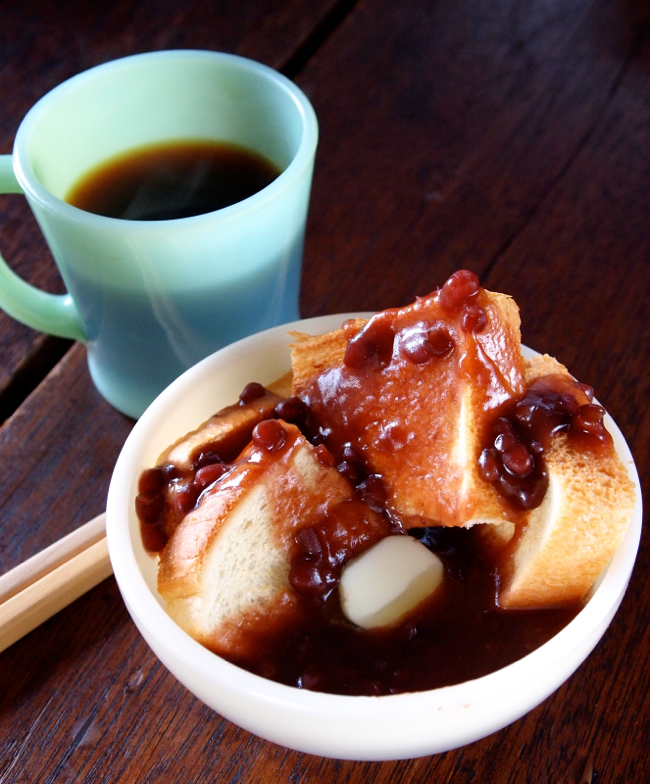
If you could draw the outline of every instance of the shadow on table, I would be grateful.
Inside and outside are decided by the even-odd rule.
[[[23,701],[40,692],[50,693],[64,688],[74,689],[87,673],[88,679],[96,679],[96,668],[104,668],[108,674],[111,666],[107,661],[103,663],[103,649],[122,630],[132,633],[132,624],[113,577],[106,580],[0,654],[0,717]],[[77,664],[83,659],[84,670],[79,670]],[[89,656],[90,649],[96,650]]]

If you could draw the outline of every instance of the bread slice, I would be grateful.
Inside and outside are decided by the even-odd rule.
[[[473,298],[473,303],[485,316],[485,324],[475,331],[463,328],[463,310],[450,311],[442,305],[439,291],[406,307],[380,312],[369,321],[353,320],[332,333],[315,337],[297,335],[292,347],[293,393],[309,404],[326,444],[339,461],[343,459],[347,444],[358,455],[364,474],[379,474],[386,492],[388,510],[408,528],[436,524],[459,526],[483,522],[501,522],[513,513],[505,508],[496,490],[480,477],[478,464],[485,422],[511,401],[524,393],[524,370],[520,347],[520,324],[518,308],[510,297],[480,289]],[[364,340],[370,345],[368,361],[352,368],[347,364],[350,347]],[[437,344],[435,356],[418,355],[418,343],[427,335]]]
[[[575,444],[566,432],[555,434],[545,456],[549,484],[542,504],[529,512],[524,523],[520,525],[506,551],[499,602],[502,607],[509,609],[528,609],[573,604],[585,596],[618,547],[629,524],[635,503],[634,486],[612,443],[596,449],[587,449]],[[586,403],[587,399],[562,364],[547,356],[540,356],[526,362],[526,375],[528,384],[545,376],[562,377],[568,385],[574,385],[574,393],[579,403]]]
[[[237,658],[246,657],[254,643],[255,635],[267,628],[276,627],[296,614],[299,597],[289,583],[291,560],[299,551],[295,534],[302,528],[325,523],[330,515],[340,520],[351,519],[349,514],[339,514],[343,508],[350,508],[362,534],[349,537],[347,557],[352,557],[388,533],[385,520],[353,500],[353,489],[331,464],[324,463],[318,450],[306,441],[295,426],[280,422],[286,433],[286,442],[280,451],[268,451],[252,443],[227,475],[209,489],[194,510],[184,518],[167,544],[159,564],[158,589],[172,618],[194,638],[215,652]]]
[[[259,396],[247,402],[240,401],[221,410],[171,445],[158,457],[157,466],[162,467],[167,477],[171,477],[170,481],[166,482],[162,492],[163,504],[161,515],[161,527],[168,538],[186,514],[188,500],[193,503],[191,483],[197,467],[215,462],[229,463],[236,460],[250,442],[253,429],[262,420],[272,417],[276,405],[285,399],[290,392],[290,374],[270,385],[265,390],[259,389]]]
[[[220,410],[197,428],[187,433],[167,448],[158,458],[157,465],[171,464],[181,471],[189,469],[203,450],[211,449],[220,453],[224,462],[236,459],[243,449],[250,441],[252,430],[259,421],[271,417],[275,406],[290,393],[291,376],[287,374],[273,384],[268,386],[265,393],[247,403],[237,403]]]

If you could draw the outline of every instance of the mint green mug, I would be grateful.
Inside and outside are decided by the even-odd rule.
[[[43,97],[28,113],[18,129],[12,156],[0,156],[0,193],[24,192],[60,271],[68,293],[56,296],[39,290],[16,276],[0,256],[0,308],[32,328],[87,343],[90,376],[105,399],[123,413],[137,418],[162,389],[187,368],[214,351],[253,332],[297,319],[303,241],[318,132],[317,120],[308,99],[292,82],[268,67],[241,57],[214,52],[177,50],[136,55],[101,65],[71,78]],[[173,141],[196,140],[234,143],[262,154],[282,171],[272,183],[248,198],[219,210],[186,218],[152,221],[107,218],[71,206],[64,200],[78,180],[99,164],[131,149]]]

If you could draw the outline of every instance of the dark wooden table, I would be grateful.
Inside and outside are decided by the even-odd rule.
[[[148,0],[53,3],[27,0],[2,3],[0,21],[0,152],[9,152],[20,120],[35,101],[62,80],[93,65],[136,52],[169,48],[203,48],[244,54],[284,71],[307,92],[319,116],[321,135],[305,253],[301,303],[303,316],[398,306],[437,287],[457,267],[474,269],[486,287],[513,294],[522,310],[524,343],[557,356],[603,400],[628,439],[647,493],[650,434],[650,58],[650,14],[642,0],[399,0],[245,0],[241,2]],[[641,782],[650,780],[650,603],[644,581],[650,576],[649,547],[646,535],[624,603],[598,648],[572,678],[540,707],[502,731],[458,751],[412,761],[357,763],[326,760],[282,749],[237,728],[196,701],[159,663],[133,626],[112,577],[0,655],[0,782],[308,782]],[[109,407],[94,390],[85,365],[85,348],[35,333],[0,314],[0,573],[102,511],[113,464],[133,423]],[[63,286],[22,196],[0,199],[0,249],[21,276],[58,293]]]

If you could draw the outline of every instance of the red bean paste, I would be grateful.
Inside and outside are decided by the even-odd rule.
[[[482,431],[510,401],[525,394],[524,369],[516,329],[501,316],[502,301],[482,289],[474,273],[463,271],[455,273],[441,289],[403,308],[381,311],[364,324],[354,320],[343,325],[340,340],[344,345],[343,362],[324,367],[321,373],[307,373],[298,385],[299,394],[312,412],[310,437],[325,444],[339,463],[343,463],[350,477],[372,474],[368,490],[373,495],[379,494],[391,513],[408,527],[425,524],[461,525],[467,520],[467,505],[463,489],[467,479],[464,459],[455,459],[459,420],[467,405],[471,411],[472,426]]]
[[[413,534],[442,559],[445,566],[445,577],[440,591],[395,628],[380,630],[361,630],[342,618],[336,585],[323,599],[307,598],[299,592],[300,604],[290,623],[274,628],[261,628],[254,631],[255,655],[249,658],[231,658],[232,662],[256,674],[290,686],[337,694],[374,696],[426,690],[459,683],[488,674],[521,658],[545,643],[574,618],[580,608],[527,611],[503,611],[497,605],[498,573],[486,555],[473,529],[437,527],[411,530]]]
[[[527,510],[540,506],[546,492],[548,477],[544,463],[544,454],[550,445],[553,436],[561,432],[566,433],[570,440],[583,449],[612,448],[612,440],[603,423],[605,410],[593,402],[593,389],[560,375],[540,378],[530,385],[523,399],[510,405],[506,411],[492,422],[487,430],[486,445],[479,458],[479,469],[484,480],[493,484],[506,500],[518,509]]]
[[[354,509],[349,520],[327,518],[296,531],[289,580],[299,600],[295,617],[281,626],[263,625],[253,630],[255,654],[251,658],[231,660],[249,671],[294,687],[350,695],[379,695],[424,690],[450,685],[487,674],[519,659],[549,640],[577,614],[581,607],[528,611],[504,611],[498,606],[499,564],[483,545],[476,528],[434,526],[413,528],[407,531],[440,557],[446,569],[442,588],[395,628],[367,631],[353,626],[341,614],[338,590],[340,572],[354,548]],[[317,400],[291,398],[275,403],[269,416],[263,414],[268,390],[253,382],[243,390],[238,406],[258,405],[261,413],[234,441],[201,448],[185,471],[168,462],[141,473],[136,506],[146,550],[160,553],[175,526],[231,468],[243,446],[250,442],[270,454],[281,454],[287,437],[283,422],[295,423],[316,448],[320,461],[337,468],[354,489],[355,499],[386,519],[387,531],[406,533],[403,522],[395,519],[386,503],[386,489],[382,475],[371,471],[349,428],[343,438],[317,411],[328,394],[326,384]],[[603,424],[604,409],[593,403],[592,389],[559,375],[537,379],[515,399],[503,400],[494,381],[494,404],[482,426],[484,447],[479,458],[479,474],[499,491],[506,507],[526,511],[542,503],[547,483],[544,455],[554,434],[564,431],[580,448],[595,449],[612,444]],[[482,331],[487,321],[476,276],[463,270],[455,274],[435,296],[455,320],[451,329],[447,321],[423,324],[416,320],[405,330],[395,331],[390,313],[371,320],[348,341],[343,371],[366,382],[393,364],[406,361],[418,365],[443,361],[458,350],[458,330],[471,334]],[[405,437],[396,423],[384,423],[382,433],[388,445]],[[351,407],[355,402],[352,383],[344,391]]]

